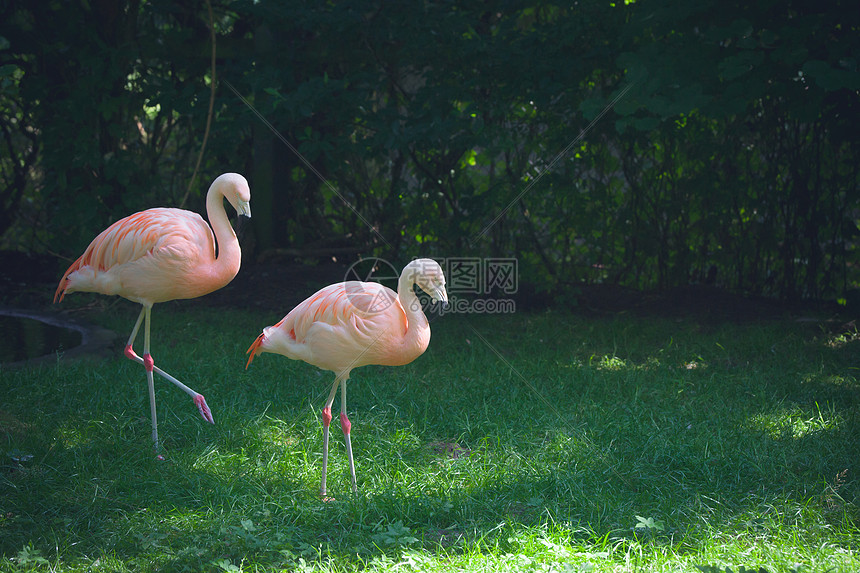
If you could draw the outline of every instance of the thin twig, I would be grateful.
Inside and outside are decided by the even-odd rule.
[[[211,73],[210,96],[207,119],[202,144],[192,176],[185,194],[179,206],[180,208],[184,208],[194,183],[201,164],[210,131],[214,110],[214,105],[216,86],[216,39],[214,27],[214,20],[212,8],[210,0],[206,0],[206,4],[208,12],[210,28],[211,48]]]

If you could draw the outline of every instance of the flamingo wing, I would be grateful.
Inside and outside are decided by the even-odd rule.
[[[347,328],[357,336],[371,334],[375,322],[385,315],[391,313],[401,316],[405,327],[405,314],[401,308],[394,292],[377,283],[352,281],[330,285],[320,290],[293,309],[282,321],[293,339],[304,343],[315,326],[324,325]]]
[[[352,281],[331,285],[322,289],[298,305],[274,326],[266,328],[250,348],[249,365],[254,356],[264,351],[273,351],[336,372],[343,372],[363,364],[378,363],[380,351],[385,348],[385,338],[403,336],[408,328],[406,315],[394,292],[380,284]]]
[[[149,276],[149,282],[159,281],[163,283],[165,267],[174,266],[188,269],[201,259],[215,260],[215,241],[211,230],[204,220],[195,213],[175,208],[153,208],[131,215],[114,223],[96,237],[81,256],[67,269],[58,286],[55,297],[61,300],[66,292],[81,291],[92,291],[107,294],[118,294],[143,303],[143,298],[166,299],[153,295],[151,289],[137,289],[128,281],[122,281],[122,274],[132,268],[141,269]],[[136,296],[135,290],[141,290],[141,296]]]

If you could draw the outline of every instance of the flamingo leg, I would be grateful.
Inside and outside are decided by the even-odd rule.
[[[158,455],[159,449],[157,426],[157,416],[153,375],[154,363],[150,353],[150,329],[151,307],[144,306],[145,317],[144,334],[144,350],[143,361],[146,372],[151,413],[152,437],[156,454]]]
[[[340,418],[342,430],[344,434],[345,442],[347,450],[353,493],[357,493],[357,487],[355,469],[350,435],[351,425],[346,413],[346,378],[341,378],[341,399],[342,397]]]
[[[144,318],[146,313],[146,308],[145,304],[142,308],[134,327],[128,341],[126,349],[126,353],[128,356],[128,352],[132,347]],[[133,353],[133,350],[130,351]]]
[[[124,352],[125,356],[145,366],[145,368],[151,368],[154,373],[159,375],[172,383],[191,396],[201,415],[208,422],[214,424],[214,419],[203,395],[195,391],[158,367],[154,365],[154,362],[149,354],[148,346],[145,347],[143,358],[136,354],[133,348],[133,344],[144,316],[146,316],[146,320],[145,333],[148,333],[149,317],[148,311],[152,311],[150,306],[149,310],[144,304],[144,306],[132,332]],[[149,355],[149,365],[147,365],[146,355]],[[148,340],[148,334],[145,334],[145,339]],[[154,400],[151,405],[154,409]]]
[[[326,495],[326,480],[329,449],[329,428],[332,418],[331,407],[341,378],[337,375],[333,384],[325,406],[322,412],[323,428],[323,452],[322,473],[320,493],[324,499]]]
[[[133,329],[130,335],[125,351],[126,356],[144,365],[145,366],[150,404],[152,431],[152,437],[156,454],[158,454],[159,446],[157,428],[157,415],[153,375],[154,365],[150,352],[150,327],[151,307],[144,304]],[[133,350],[133,345],[139,332],[140,327],[144,320],[144,358],[139,357]]]

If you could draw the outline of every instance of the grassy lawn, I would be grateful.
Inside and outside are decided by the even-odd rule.
[[[0,570],[81,571],[704,571],[709,573],[748,570],[820,572],[860,570],[860,384],[860,337],[793,320],[732,324],[619,315],[600,319],[561,313],[436,317],[429,351],[407,367],[364,367],[353,372],[348,394],[360,494],[351,494],[343,438],[335,423],[329,472],[329,502],[318,498],[323,433],[319,413],[334,375],[267,353],[244,370],[245,351],[264,325],[273,324],[286,311],[249,312],[170,303],[154,307],[153,348],[156,363],[205,395],[216,419],[213,427],[199,418],[191,399],[161,379],[156,381],[165,462],[152,456],[144,369],[121,356],[103,361],[61,362],[37,369],[0,372]],[[116,331],[123,345],[139,309],[121,300],[84,317]]]

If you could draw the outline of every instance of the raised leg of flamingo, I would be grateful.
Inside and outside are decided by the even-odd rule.
[[[159,449],[157,426],[157,417],[153,373],[158,374],[172,383],[191,396],[202,417],[207,421],[214,424],[214,419],[203,395],[195,391],[172,376],[154,365],[154,361],[150,352],[150,328],[151,306],[144,305],[136,322],[124,351],[125,356],[139,363],[144,365],[146,372],[151,413],[152,437],[156,453]],[[141,325],[144,321],[144,354],[142,358],[133,351],[133,345]]]
[[[334,382],[322,413],[323,427],[323,456],[321,486],[320,491],[322,497],[326,498],[326,482],[329,448],[329,430],[332,419],[331,408],[338,388],[340,385],[342,398],[340,420],[345,439],[351,476],[353,492],[357,494],[357,486],[351,442],[350,434],[351,424],[346,415],[346,386],[347,378],[339,376],[337,376]]]

